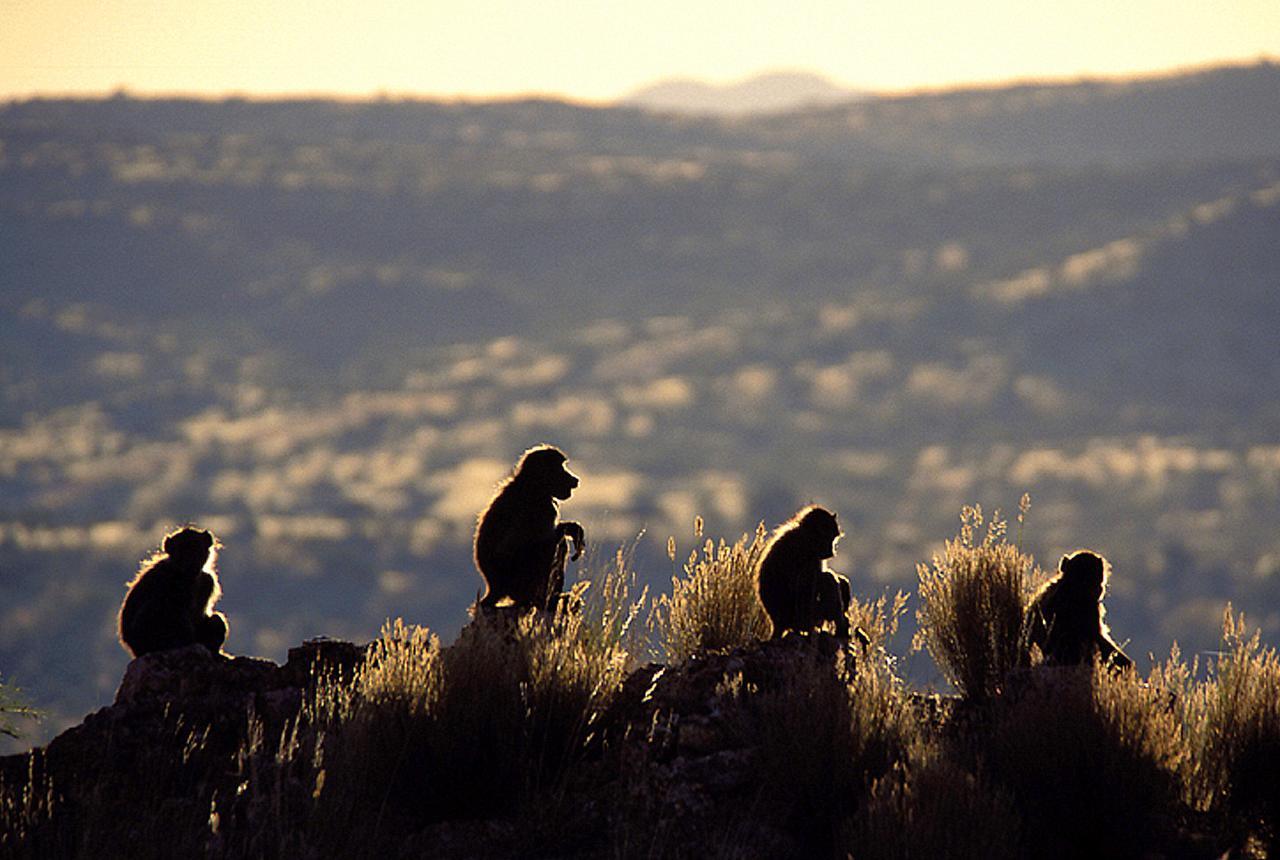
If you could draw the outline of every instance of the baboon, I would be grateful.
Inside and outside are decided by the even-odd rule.
[[[509,601],[516,606],[554,610],[563,590],[566,561],[580,558],[584,548],[585,532],[578,522],[558,521],[560,501],[567,500],[579,483],[579,478],[566,468],[566,454],[551,445],[537,445],[523,454],[511,475],[500,484],[495,495],[478,519],[474,544],[474,563],[485,582],[486,589],[479,601],[479,607],[492,608]],[[568,543],[573,545],[572,556],[568,554]]]
[[[1132,661],[1110,637],[1102,601],[1110,574],[1110,564],[1104,558],[1089,550],[1080,550],[1061,557],[1059,573],[1040,588],[1028,607],[1031,643],[1039,647],[1048,665],[1083,665],[1097,658],[1115,668],[1125,668],[1133,665]]]
[[[802,509],[773,533],[764,551],[756,572],[757,594],[772,624],[772,639],[780,638],[786,631],[807,632],[815,630],[825,621],[834,622],[837,636],[847,641],[851,635],[847,611],[851,601],[850,583],[847,578],[828,569],[825,562],[835,554],[835,544],[841,532],[834,514],[819,506],[811,505]],[[867,635],[859,630],[859,641]]]
[[[216,554],[220,544],[212,533],[203,529],[187,526],[166,534],[160,551],[143,562],[138,573],[130,583],[118,616],[118,629],[120,642],[134,657],[199,643],[215,653],[219,653],[229,630],[226,616],[212,609],[222,594],[215,567]]]

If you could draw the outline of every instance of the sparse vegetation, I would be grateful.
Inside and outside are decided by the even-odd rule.
[[[39,713],[27,704],[20,691],[7,684],[0,682],[0,734],[13,738],[21,738],[21,731],[18,720],[33,720],[38,719]]]
[[[1200,741],[1194,774],[1196,794],[1208,809],[1231,816],[1236,826],[1247,833],[1260,828],[1260,836],[1272,851],[1280,846],[1280,738],[1280,659],[1274,647],[1262,645],[1258,631],[1248,632],[1243,615],[1236,617],[1228,606],[1224,618],[1223,652],[1216,664],[1215,678],[1200,691],[1200,717],[1204,723],[1197,734]]]
[[[1007,541],[1004,523],[966,507],[960,533],[921,575],[921,636],[961,695],[953,697],[911,691],[897,675],[890,646],[908,597],[853,602],[849,617],[872,641],[844,646],[825,631],[764,642],[767,628],[733,578],[746,580],[764,537],[762,530],[731,545],[709,541],[691,555],[672,595],[649,601],[623,551],[575,587],[559,615],[484,613],[448,648],[427,629],[390,622],[353,678],[325,677],[280,730],[252,711],[230,722],[166,712],[158,735],[145,741],[121,733],[71,769],[38,753],[0,782],[0,850],[7,856],[96,856],[129,846],[134,856],[167,856],[176,849],[208,856],[381,856],[395,851],[443,856],[678,856],[710,848],[724,856],[1013,857],[1266,855],[1274,846],[1278,811],[1273,777],[1280,761],[1280,658],[1227,609],[1223,653],[1203,671],[1174,652],[1143,676],[1135,669],[1039,666],[1029,659],[1016,606],[1028,595],[1035,562]],[[647,716],[642,699],[700,665],[717,667]],[[667,668],[646,667],[641,686],[626,683],[644,653],[670,654]],[[120,818],[120,796],[133,817]]]
[[[865,657],[858,649],[823,652],[821,644],[832,640],[818,636],[814,648],[800,651],[786,675],[774,678],[768,687],[743,684],[739,676],[732,685],[744,742],[757,749],[755,783],[760,787],[751,814],[765,816],[798,835],[802,851],[808,856],[830,856],[835,849],[843,826],[866,802],[873,782],[907,759],[908,751],[923,738],[922,727],[910,710],[907,695],[880,647],[896,630],[903,602],[901,596],[886,608],[886,601],[857,605],[857,615],[873,639]]]
[[[851,856],[868,860],[913,860],[917,858],[983,858],[987,860],[1009,860],[1027,856],[1024,826],[1008,796],[969,769],[937,753],[936,748],[922,745],[913,750],[913,757],[873,783],[867,803],[847,829],[846,837]]]

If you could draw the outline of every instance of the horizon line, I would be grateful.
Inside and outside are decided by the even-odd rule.
[[[772,67],[719,84],[704,78],[678,75],[660,78],[630,88],[627,93],[610,99],[583,97],[553,91],[533,90],[489,94],[443,93],[381,89],[363,93],[348,93],[320,90],[249,91],[234,89],[217,92],[173,90],[136,90],[124,83],[105,90],[45,90],[0,94],[0,106],[37,101],[106,101],[117,99],[144,101],[254,102],[321,101],[345,103],[422,102],[472,105],[548,101],[593,108],[628,107],[627,100],[643,89],[669,83],[703,84],[715,89],[728,88],[775,75],[806,75],[818,77],[861,98],[898,98],[933,95],[952,92],[993,90],[1029,86],[1068,86],[1092,83],[1115,84],[1150,82],[1224,70],[1280,65],[1280,56],[1264,53],[1251,58],[1212,60],[1130,73],[1102,73],[1084,72],[1064,75],[1020,76],[998,79],[970,80],[896,88],[865,88],[838,80],[820,70],[797,67]]]

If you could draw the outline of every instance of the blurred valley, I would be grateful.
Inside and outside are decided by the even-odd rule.
[[[1116,565],[1108,607],[1113,630],[1134,657],[1215,649],[1227,600],[1280,643],[1280,67],[1268,63],[1136,81],[1014,86],[873,99],[756,118],[699,118],[551,102],[35,100],[0,105],[0,673],[49,716],[19,750],[110,700],[128,658],[113,638],[124,583],[173,525],[193,520],[219,533],[230,651],[282,660],[288,647],[318,634],[368,640],[393,616],[454,636],[480,584],[469,559],[473,518],[522,449],[543,440],[563,446],[584,483],[565,508],[605,556],[636,541],[636,567],[654,589],[669,588],[668,535],[687,557],[695,515],[705,516],[707,536],[732,538],[816,500],[838,511],[846,533],[834,563],[862,598],[915,585],[915,566],[954,532],[963,503],[1014,509],[1024,490],[1034,501],[1020,540],[1046,567],[1077,546],[1096,548]],[[922,684],[937,678],[918,655],[907,661]]]

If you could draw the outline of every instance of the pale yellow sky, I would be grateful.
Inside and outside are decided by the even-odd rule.
[[[535,93],[560,94],[584,100],[607,100],[664,77],[694,77],[724,83],[767,70],[813,70],[848,85],[882,91],[1011,79],[1142,73],[1217,62],[1280,57],[1280,0],[1043,0],[830,2],[826,0],[644,0],[640,2],[364,0],[0,0],[0,98],[45,93],[104,93],[123,86],[136,93],[261,94],[310,93],[365,95],[377,93],[479,97]]]

